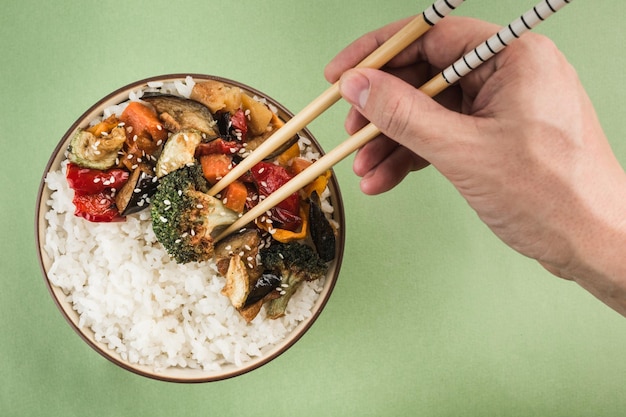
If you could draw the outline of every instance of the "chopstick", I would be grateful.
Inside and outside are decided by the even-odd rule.
[[[510,24],[482,43],[420,87],[420,90],[432,98],[494,56],[501,51],[513,41],[555,13],[574,0],[543,0]],[[215,240],[218,241],[230,234],[242,228],[295,192],[306,186],[333,166],[377,136],[381,133],[377,127],[370,123],[297,175],[246,213],[221,233]]]
[[[238,164],[227,174],[208,190],[208,194],[214,196],[282,145],[340,99],[338,82],[330,87],[292,118]],[[438,0],[411,21],[356,66],[359,67],[380,68],[401,51],[407,47],[453,10],[465,0]]]

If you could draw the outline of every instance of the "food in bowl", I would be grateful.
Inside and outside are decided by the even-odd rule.
[[[330,171],[249,225],[217,243],[213,238],[246,211],[319,157],[321,149],[306,129],[217,196],[207,195],[207,189],[281,126],[290,115],[279,105],[253,89],[228,80],[203,76],[172,77],[166,76],[134,85],[87,112],[67,134],[50,164],[42,189],[39,235],[43,266],[54,296],[69,320],[94,347],[118,364],[144,375],[173,380],[212,380],[234,375],[264,364],[298,339],[317,316],[331,292],[338,273],[343,245],[343,211],[336,181]]]

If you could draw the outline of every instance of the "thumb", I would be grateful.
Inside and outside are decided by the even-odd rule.
[[[382,71],[364,68],[359,68],[346,71],[340,79],[339,86],[342,96],[359,111],[361,115],[371,122],[384,134],[435,165],[438,154],[451,144],[467,137],[470,126],[468,117],[447,109],[411,85],[392,75]]]

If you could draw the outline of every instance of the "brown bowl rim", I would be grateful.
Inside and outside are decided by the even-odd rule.
[[[270,362],[288,350],[305,335],[320,316],[330,298],[338,279],[342,263],[345,244],[345,215],[342,195],[334,171],[330,181],[333,201],[334,219],[339,223],[340,231],[336,247],[336,255],[332,275],[326,277],[321,300],[315,301],[318,306],[311,316],[298,324],[291,333],[288,340],[271,347],[269,354],[254,358],[243,366],[230,370],[205,373],[201,370],[190,369],[194,374],[201,373],[197,376],[181,377],[155,371],[149,371],[146,366],[127,363],[105,345],[89,338],[73,319],[68,315],[61,300],[57,296],[53,285],[48,278],[46,265],[42,255],[43,236],[41,228],[45,213],[49,210],[43,198],[46,187],[45,178],[54,165],[59,153],[64,151],[70,136],[74,131],[86,122],[85,118],[105,103],[122,93],[146,86],[148,82],[163,82],[184,79],[189,76],[195,80],[214,80],[237,86],[248,92],[264,98],[278,109],[284,117],[292,118],[294,114],[270,96],[243,83],[219,76],[194,73],[173,73],[144,78],[121,87],[108,94],[87,109],[70,127],[55,147],[44,169],[40,182],[36,201],[35,220],[35,240],[39,264],[47,289],[64,318],[81,339],[100,355],[121,368],[145,377],[166,382],[187,383],[199,383],[220,381],[245,374]],[[324,153],[323,148],[307,127],[301,130],[309,138],[320,153]],[[182,374],[187,369],[180,369]]]

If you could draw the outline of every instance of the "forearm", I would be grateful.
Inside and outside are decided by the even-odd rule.
[[[591,203],[580,209],[580,215],[572,214],[577,220],[566,232],[572,256],[562,265],[543,264],[547,269],[560,277],[574,281],[607,305],[626,317],[626,177],[621,173],[614,181],[615,190],[605,186],[599,193],[605,197],[598,197]]]

